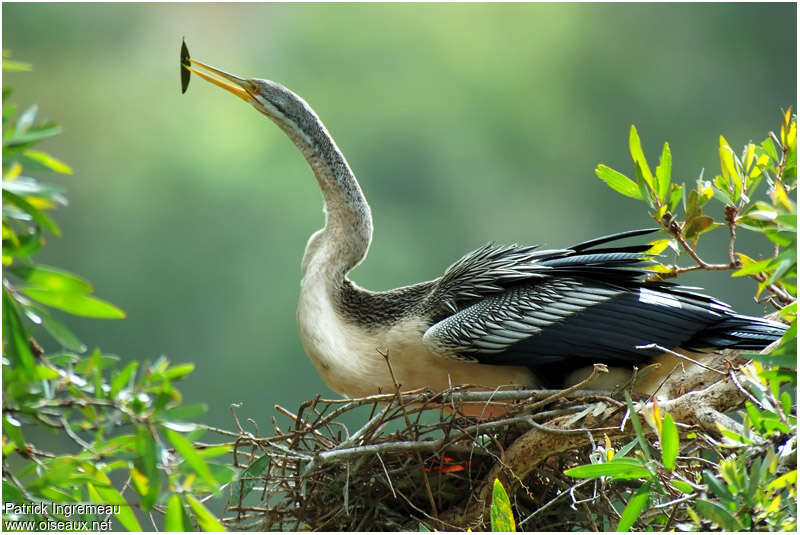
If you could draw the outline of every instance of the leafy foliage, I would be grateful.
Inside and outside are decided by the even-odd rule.
[[[616,530],[661,530],[792,531],[796,529],[796,438],[797,434],[796,389],[796,207],[789,195],[796,190],[796,119],[789,110],[783,114],[778,136],[772,132],[761,144],[748,143],[738,155],[722,135],[719,141],[720,173],[711,180],[699,178],[694,189],[671,182],[671,152],[665,142],[655,174],[648,167],[635,126],[631,128],[629,144],[634,166],[635,180],[601,164],[596,170],[597,176],[620,194],[645,202],[651,215],[671,237],[652,244],[655,255],[669,247],[679,256],[687,254],[695,264],[691,266],[655,265],[653,278],[673,277],[694,270],[731,270],[731,277],[750,277],[758,282],[755,295],[772,304],[780,317],[792,325],[770,354],[749,355],[755,362],[743,369],[743,390],[749,399],[740,413],[741,425],[734,420],[718,425],[722,440],[700,432],[688,432],[668,414],[661,415],[657,403],[647,419],[659,440],[652,445],[628,397],[629,414],[638,436],[615,451],[607,438],[605,446],[597,448],[590,464],[566,470],[569,477],[597,479],[607,490],[623,479],[629,488],[616,487],[614,505],[622,509]],[[728,264],[711,264],[700,258],[697,248],[701,235],[720,227],[729,228]],[[760,234],[773,245],[773,256],[756,260],[736,250],[736,231],[740,228]],[[724,221],[717,221],[705,211],[712,199],[723,204]],[[755,199],[760,183],[766,183],[767,200]],[[660,451],[660,456],[651,455],[651,448]]]
[[[122,528],[141,532],[143,515],[155,512],[165,513],[163,528],[178,531],[200,529],[218,531],[223,527],[203,504],[204,498],[216,494],[237,475],[231,467],[209,461],[230,451],[226,445],[201,449],[192,444],[204,431],[190,420],[205,411],[204,406],[184,406],[175,383],[193,371],[193,364],[172,365],[163,356],[148,364],[133,361],[123,365],[117,357],[96,349],[91,352],[57,317],[58,311],[93,318],[124,318],[124,311],[92,295],[92,284],[69,271],[36,263],[32,257],[46,243],[46,234],[60,236],[60,230],[48,212],[67,203],[63,188],[30,176],[35,172],[47,171],[72,175],[69,165],[33,147],[61,131],[57,124],[38,121],[36,105],[19,114],[8,98],[12,91],[3,89],[3,206],[2,229],[4,277],[3,282],[3,500],[19,505],[45,502],[59,504],[91,503],[120,506],[112,512]],[[101,521],[100,515],[59,513],[52,508],[44,512],[4,511],[4,528],[11,521],[33,521],[39,530],[45,521]],[[28,70],[30,66],[9,60],[4,52],[3,70]],[[39,345],[39,334],[49,334],[50,342]],[[42,348],[52,345],[52,352]]]

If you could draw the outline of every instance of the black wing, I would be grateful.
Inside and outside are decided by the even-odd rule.
[[[778,338],[786,328],[782,324],[738,315],[727,305],[711,297],[689,291],[669,283],[642,281],[643,265],[649,262],[646,245],[613,248],[601,247],[610,241],[644,233],[635,232],[601,238],[535,259],[536,277],[507,284],[500,290],[477,299],[431,326],[424,336],[424,342],[436,352],[491,364],[509,364],[529,366],[543,376],[560,377],[575,369],[598,362],[627,367],[646,360],[662,351],[637,349],[638,345],[656,344],[666,348],[682,347],[693,350],[733,347],[745,349],[759,349]]]

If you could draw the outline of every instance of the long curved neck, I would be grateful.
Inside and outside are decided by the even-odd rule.
[[[342,278],[365,257],[372,238],[372,220],[370,208],[352,170],[331,136],[317,115],[303,99],[293,93],[289,92],[296,100],[285,105],[283,116],[274,120],[299,149],[310,166],[318,182],[324,198],[325,227],[310,239],[303,260],[303,274],[304,276],[314,256],[318,269],[323,267],[328,274],[335,278]]]

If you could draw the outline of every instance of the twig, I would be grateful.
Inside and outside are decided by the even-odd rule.
[[[608,368],[605,364],[595,363],[591,373],[586,379],[568,388],[554,394],[542,400],[531,405],[529,410],[534,410],[539,407],[546,405],[556,400],[567,396],[589,384],[595,380],[599,375],[608,373]]]
[[[690,362],[710,371],[726,377],[727,372],[721,371],[706,365],[698,361],[687,356],[654,343],[634,347],[637,349],[657,349],[661,351]]]
[[[570,487],[570,489],[563,491],[532,513],[518,523],[518,526],[521,526],[551,506],[565,496],[570,496],[573,491],[593,481],[592,479],[586,479]]]

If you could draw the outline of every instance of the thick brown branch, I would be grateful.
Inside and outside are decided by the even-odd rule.
[[[484,479],[481,485],[471,498],[466,508],[447,511],[443,515],[445,521],[464,527],[480,528],[489,516],[493,480],[498,477],[510,493],[515,489],[519,480],[523,479],[548,457],[568,450],[585,446],[591,443],[593,433],[586,432],[574,435],[556,434],[537,428],[524,434],[505,452],[502,465],[496,465]],[[728,381],[720,381],[703,390],[689,392],[675,399],[659,403],[660,410],[671,414],[675,420],[691,426],[697,426],[710,433],[718,434],[716,423],[720,420],[721,412],[730,410],[740,405],[745,398],[736,385]],[[612,439],[634,435],[633,425],[628,424],[622,429],[618,428],[624,416],[619,415],[605,425],[618,425],[614,431],[604,427],[602,433]],[[652,404],[646,404],[639,409],[640,415],[652,410]],[[645,433],[654,434],[653,430],[645,427]]]

